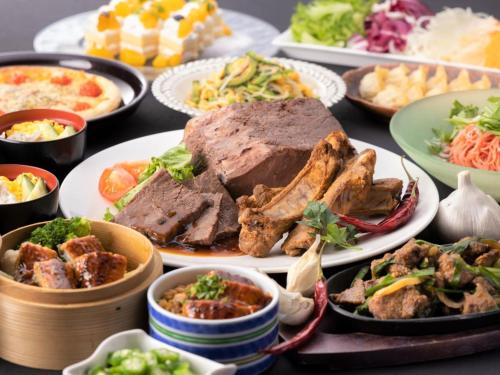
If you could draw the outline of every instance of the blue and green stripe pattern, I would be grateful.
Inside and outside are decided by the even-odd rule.
[[[238,367],[237,375],[258,374],[264,371],[273,364],[274,358],[269,355],[262,354],[259,352],[277,342],[278,332],[277,305],[261,316],[254,317],[250,315],[247,319],[236,322],[229,322],[222,320],[216,324],[200,324],[194,321],[179,320],[172,316],[168,316],[149,304],[149,324],[151,336],[161,341],[178,348],[222,363],[235,363]]]

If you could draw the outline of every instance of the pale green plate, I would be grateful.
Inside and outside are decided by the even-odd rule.
[[[392,118],[390,124],[390,130],[391,134],[400,147],[414,160],[428,172],[436,178],[447,185],[456,188],[457,184],[457,173],[463,170],[469,170],[474,183],[484,191],[500,202],[500,172],[482,170],[455,165],[429,153],[425,140],[433,138],[432,128],[445,129],[452,129],[447,120],[452,104],[455,99],[465,104],[474,104],[482,107],[490,96],[500,96],[500,89],[490,89],[488,90],[481,90],[454,92],[423,99],[415,102],[398,111]]]

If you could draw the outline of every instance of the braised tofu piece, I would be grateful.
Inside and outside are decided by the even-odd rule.
[[[100,252],[104,251],[103,245],[101,243],[98,238],[93,235],[89,235],[87,236],[74,238],[63,243],[59,248],[61,254],[67,261],[72,262],[78,257],[82,255],[94,252]]]
[[[33,270],[33,281],[39,286],[43,288],[60,289],[71,289],[76,287],[76,282],[73,269],[70,264],[65,263],[57,258],[51,259],[34,263]]]
[[[14,276],[14,280],[28,284],[32,284],[33,269],[34,263],[57,258],[57,252],[49,248],[28,242],[24,242],[20,247],[17,259],[16,271]]]
[[[89,288],[113,282],[124,277],[127,267],[127,258],[122,255],[109,252],[94,252],[82,255],[76,258],[73,262],[76,277],[81,287],[85,288]]]

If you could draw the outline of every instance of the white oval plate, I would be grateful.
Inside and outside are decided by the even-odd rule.
[[[80,216],[98,220],[102,218],[106,208],[111,205],[98,192],[98,182],[100,175],[105,168],[119,162],[148,159],[152,156],[158,155],[181,142],[184,130],[179,130],[150,135],[116,145],[100,152],[85,160],[69,173],[60,188],[60,207],[65,217]],[[439,199],[437,190],[432,180],[423,170],[407,160],[405,164],[413,177],[419,179],[420,200],[413,217],[406,225],[388,234],[366,236],[359,241],[358,249],[337,250],[333,248],[327,248],[322,258],[322,267],[331,267],[354,262],[374,256],[396,247],[421,232],[433,219],[438,209]],[[269,257],[257,258],[245,255],[230,257],[204,257],[176,255],[169,253],[161,253],[165,265],[177,267],[210,263],[255,267],[267,273],[276,273],[285,272],[298,259],[281,253],[279,243],[274,246]],[[375,149],[377,156],[375,178],[397,177],[403,180],[406,186],[408,180],[401,166],[400,156],[384,149],[351,138],[352,145],[359,151],[369,148]]]
[[[152,85],[152,92],[156,99],[166,106],[170,108],[187,114],[191,116],[198,116],[204,112],[187,104],[186,100],[190,95],[193,81],[203,79],[209,77],[213,72],[217,72],[223,69],[226,64],[234,60],[237,57],[227,57],[195,61],[178,66],[166,71],[155,80]],[[318,65],[296,60],[281,58],[273,58],[272,60],[276,61],[297,71],[300,75],[303,82],[311,88],[316,96],[322,101],[325,106],[329,107],[338,102],[343,98],[346,92],[346,87],[342,78],[332,71]]]
[[[109,353],[123,349],[138,349],[142,351],[147,351],[160,348],[164,348],[180,354],[181,359],[189,362],[192,369],[199,375],[233,375],[236,371],[236,365],[224,365],[194,354],[179,349],[166,344],[153,338],[140,329],[134,329],[115,334],[102,341],[91,356],[82,361],[65,368],[62,373],[64,375],[83,375],[87,374],[87,370],[97,365],[105,365]]]
[[[270,43],[280,32],[272,25],[262,20],[246,14],[221,8],[223,19],[232,31],[232,36],[216,39],[213,44],[201,52],[202,59],[218,57],[239,56],[250,50],[268,56],[272,56],[277,53],[278,47]],[[93,10],[67,17],[53,23],[38,32],[34,39],[34,50],[38,52],[59,52],[84,53],[84,39],[85,29],[88,24],[88,19],[97,11]],[[155,68],[151,66],[144,66],[139,69],[151,80],[165,70]]]

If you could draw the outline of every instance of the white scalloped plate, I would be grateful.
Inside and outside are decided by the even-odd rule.
[[[192,82],[195,80],[200,80],[209,76],[214,72],[220,71],[226,64],[234,60],[237,57],[228,57],[226,58],[217,58],[197,61],[184,64],[166,71],[153,82],[152,89],[153,94],[162,104],[173,109],[187,114],[191,116],[198,116],[204,112],[185,103],[191,92]],[[297,71],[300,75],[303,82],[311,88],[316,96],[322,101],[325,106],[329,107],[338,102],[344,97],[346,90],[345,84],[341,77],[332,71],[318,65],[296,60],[281,58],[273,58],[272,60],[276,61]]]
[[[161,154],[166,150],[180,143],[183,137],[183,130],[176,130],[142,137],[113,146],[94,155],[87,159],[70,172],[62,184],[60,190],[60,207],[65,217],[82,216],[97,220],[102,219],[104,212],[111,205],[98,192],[98,183],[100,175],[105,168],[119,162],[148,159],[152,156]],[[439,197],[434,183],[424,171],[412,162],[406,160],[405,164],[413,177],[419,179],[420,201],[413,216],[407,224],[388,234],[364,236],[359,242],[359,249],[338,250],[331,247],[327,248],[322,258],[322,267],[332,267],[350,263],[369,258],[395,248],[421,232],[433,219],[438,209]],[[268,273],[286,272],[291,265],[296,262],[297,258],[288,256],[280,251],[280,241],[273,248],[268,257],[258,258],[246,255],[223,257],[194,256],[161,252],[164,264],[177,267],[210,263],[254,267]],[[375,149],[377,156],[375,178],[396,177],[402,179],[406,187],[408,180],[401,166],[401,156],[384,149],[361,141],[351,139],[353,146],[359,151],[369,148]]]

